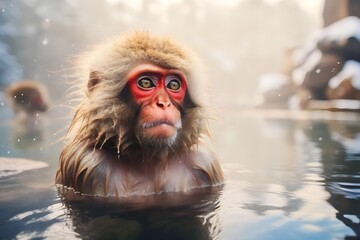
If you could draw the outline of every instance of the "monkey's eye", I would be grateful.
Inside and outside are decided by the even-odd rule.
[[[178,92],[180,90],[181,86],[181,82],[177,79],[173,79],[171,80],[170,80],[168,84],[166,86],[168,89],[174,92]]]
[[[147,90],[152,88],[156,86],[155,85],[152,80],[151,78],[145,76],[140,78],[139,78],[137,82],[137,85],[142,89]]]

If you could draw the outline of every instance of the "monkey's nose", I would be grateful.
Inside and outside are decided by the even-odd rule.
[[[172,103],[171,102],[169,99],[158,99],[158,101],[156,103],[157,106],[161,108],[165,108],[164,109],[171,106]]]
[[[164,109],[169,107],[173,104],[172,103],[168,95],[164,90],[160,90],[158,94],[157,93],[156,101],[156,105],[159,107]]]

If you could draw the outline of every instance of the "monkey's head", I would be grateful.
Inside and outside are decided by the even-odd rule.
[[[116,148],[120,152],[130,146],[151,147],[189,150],[198,143],[202,136],[207,133],[206,119],[202,116],[202,108],[194,99],[190,93],[195,75],[193,68],[195,64],[194,60],[184,48],[169,38],[157,37],[144,32],[138,32],[129,34],[96,47],[91,51],[85,54],[81,61],[85,71],[86,81],[84,90],[86,94],[78,108],[70,128],[74,141],[81,141],[86,142],[88,147],[97,148],[101,147]]]
[[[48,110],[48,101],[47,92],[45,88],[42,84],[32,81],[27,80],[29,81],[25,81],[14,83],[7,88],[6,92],[10,101],[14,108],[15,112],[22,111],[29,113],[44,112]]]

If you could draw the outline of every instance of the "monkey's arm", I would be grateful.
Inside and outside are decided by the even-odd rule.
[[[69,188],[73,188],[76,192],[80,192],[86,194],[104,195],[106,185],[104,178],[106,177],[105,170],[106,166],[104,166],[103,162],[104,156],[103,151],[99,151],[90,149],[83,143],[77,144],[71,143],[65,147],[60,156],[60,160],[56,176],[55,182]],[[99,187],[101,182],[102,187]],[[96,178],[93,176],[96,175]]]
[[[190,155],[190,163],[194,172],[194,175],[200,187],[212,186],[222,184],[224,180],[224,176],[220,165],[218,159],[215,154],[209,151],[202,150],[197,152],[192,152]]]
[[[142,195],[146,195],[145,187],[140,188],[135,186],[137,182],[142,181],[142,177],[137,177],[135,181],[131,173],[121,162],[116,156],[105,149],[92,149],[88,147],[82,147],[86,144],[82,143],[78,145],[72,144],[66,146],[60,156],[60,161],[56,176],[56,183],[66,187],[71,188],[80,193],[85,194],[101,196],[126,197],[132,194]],[[148,186],[144,182],[143,186]]]

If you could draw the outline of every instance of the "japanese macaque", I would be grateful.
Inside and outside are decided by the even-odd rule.
[[[220,185],[223,181],[223,174],[217,158],[213,153],[202,148],[204,140],[209,134],[204,110],[190,93],[196,77],[193,67],[195,62],[186,50],[170,38],[153,36],[145,32],[135,32],[110,41],[96,47],[79,59],[85,73],[84,96],[77,108],[67,134],[68,142],[62,151],[56,176],[56,183],[84,194],[103,196],[123,197],[156,194],[164,192],[186,192],[196,188]]]
[[[13,139],[14,145],[18,148],[30,148],[40,145],[43,139],[43,129],[45,118],[41,115],[48,110],[50,103],[46,87],[38,82],[28,80],[11,84],[11,85],[6,88],[7,97],[13,109],[15,116],[13,124]]]
[[[49,106],[49,100],[47,92],[45,87],[41,84],[33,81],[28,80],[15,83],[7,87],[6,91],[9,101],[13,108],[15,115],[15,123],[21,125],[30,127],[37,123],[38,119],[39,113],[47,111]]]

